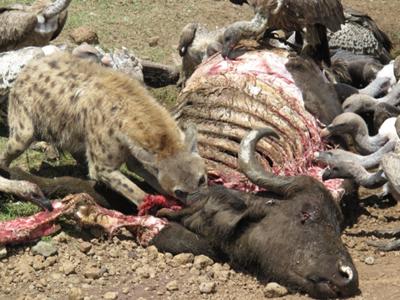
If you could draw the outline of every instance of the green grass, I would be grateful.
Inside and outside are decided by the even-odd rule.
[[[30,203],[26,202],[13,202],[11,196],[2,197],[4,198],[0,200],[0,221],[5,221],[15,219],[15,218],[29,216],[41,210],[40,209],[40,208]]]
[[[48,242],[52,241],[52,236],[43,236],[41,239],[41,241]]]
[[[4,194],[0,194],[0,221],[4,221],[14,219],[18,217],[22,217],[31,215],[41,210],[40,208],[35,205],[28,202],[22,201],[18,201],[18,199],[10,195]],[[28,150],[14,161],[11,166],[16,166],[20,167],[25,170],[38,170],[45,158],[44,154],[38,151]],[[53,166],[73,165],[75,162],[70,155],[62,155],[59,161],[53,162],[46,162]],[[2,152],[5,147],[7,138],[0,137],[0,152]]]

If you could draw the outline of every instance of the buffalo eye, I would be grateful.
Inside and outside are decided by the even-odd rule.
[[[311,220],[311,215],[310,213],[306,211],[302,211],[301,214],[300,218],[301,222],[301,224],[305,224],[310,218]]]
[[[200,177],[198,184],[198,186],[201,186],[205,184],[206,180],[206,179],[205,175],[204,175]]]
[[[185,199],[187,197],[188,193],[178,189],[177,188],[174,192],[175,196],[180,199]]]
[[[232,39],[230,35],[226,35],[224,38],[224,42],[228,43],[228,41],[229,43]]]

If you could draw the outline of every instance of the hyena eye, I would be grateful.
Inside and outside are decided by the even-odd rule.
[[[206,179],[205,175],[204,175],[200,177],[198,184],[198,186],[201,186],[205,184],[206,180]]]

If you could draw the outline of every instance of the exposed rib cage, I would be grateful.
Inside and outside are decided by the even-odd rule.
[[[265,167],[277,174],[287,175],[308,174],[320,177],[312,165],[314,152],[324,148],[319,133],[318,121],[304,109],[301,91],[297,88],[291,75],[286,69],[285,64],[288,60],[286,52],[280,50],[249,52],[234,61],[225,61],[219,56],[212,57],[205,63],[201,65],[187,82],[186,86],[180,95],[174,111],[175,116],[182,125],[189,122],[193,122],[197,125],[199,132],[199,152],[206,160],[211,174],[222,178],[222,182],[228,181],[232,183],[228,186],[248,189],[252,188],[238,175],[237,155],[240,143],[244,135],[254,128],[269,126],[275,129],[281,137],[279,140],[263,139],[258,145],[257,152],[261,162]]]

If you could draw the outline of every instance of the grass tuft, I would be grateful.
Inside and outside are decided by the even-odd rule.
[[[14,202],[11,197],[6,198],[4,201],[4,197],[0,202],[0,221],[6,221],[14,219],[20,217],[24,217],[29,216],[36,213],[40,211],[40,208],[30,203],[26,202]]]

